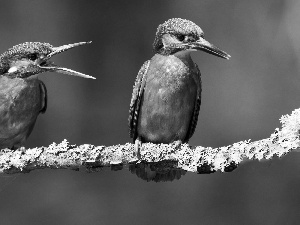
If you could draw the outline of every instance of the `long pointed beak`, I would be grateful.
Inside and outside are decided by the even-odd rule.
[[[77,76],[85,78],[97,79],[95,77],[84,74],[67,68],[61,67],[59,67],[55,65],[51,62],[47,61],[48,60],[55,55],[56,55],[63,52],[78,46],[89,44],[91,43],[91,41],[89,42],[81,42],[72,44],[62,45],[64,46],[54,47],[52,48],[52,52],[47,55],[44,58],[40,59],[44,62],[42,64],[41,62],[40,68],[45,70],[48,71],[61,73],[69,75]]]
[[[195,42],[194,42],[190,45],[192,49],[201,50],[207,52],[207,53],[215,55],[222,58],[229,59],[231,56],[217,47],[207,41],[203,38],[200,38],[200,39]]]

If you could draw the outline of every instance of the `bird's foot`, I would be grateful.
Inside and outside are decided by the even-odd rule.
[[[137,157],[139,161],[141,158],[140,150],[142,146],[142,142],[140,137],[138,137],[135,141],[135,151],[134,153]]]
[[[181,140],[177,140],[177,141],[172,142],[172,145],[174,145],[174,149],[180,148],[180,147],[182,143],[182,141]]]

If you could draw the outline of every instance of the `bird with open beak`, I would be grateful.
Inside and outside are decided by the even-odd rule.
[[[45,84],[39,80],[37,75],[46,72],[55,72],[87,78],[95,79],[94,77],[66,68],[57,66],[49,60],[53,56],[60,53],[75,47],[91,43],[92,42],[82,42],[55,47],[47,43],[33,42],[27,42],[12,47],[5,52],[0,57],[0,150],[5,148],[16,149],[21,147],[32,131],[38,115],[45,112],[47,108],[47,92]]]

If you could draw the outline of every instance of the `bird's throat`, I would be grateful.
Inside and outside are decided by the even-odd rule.
[[[193,63],[190,53],[192,52],[189,50],[183,50],[185,51],[180,51],[175,53],[174,56],[180,59],[186,66],[190,68],[194,68],[194,61]]]

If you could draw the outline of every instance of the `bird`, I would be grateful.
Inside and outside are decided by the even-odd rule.
[[[202,88],[200,71],[196,63],[194,63],[191,57],[191,52],[200,50],[228,60],[231,56],[204,39],[204,33],[200,27],[190,20],[178,18],[173,18],[166,21],[158,26],[153,45],[154,56],[143,64],[139,71],[134,84],[130,105],[128,123],[130,136],[133,140],[136,155],[140,158],[140,149],[143,143],[147,142],[168,144],[174,142],[178,144],[187,143],[194,133],[197,123],[201,102],[201,94]]]
[[[55,72],[87,78],[97,79],[93,77],[67,68],[57,66],[52,62],[48,60],[53,56],[78,46],[89,44],[90,42],[81,42],[54,47],[48,43],[34,42],[26,42],[14,46],[0,55],[0,150],[6,148],[15,150],[21,147],[33,130],[37,118],[40,113],[45,113],[47,108],[47,90],[45,85],[42,81],[38,79],[38,75],[45,72]]]

